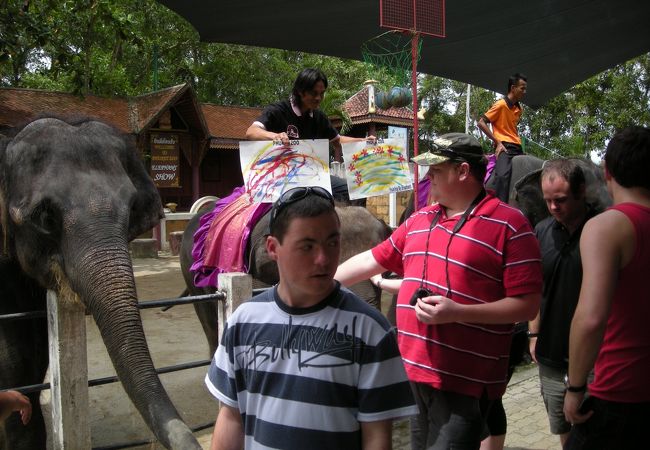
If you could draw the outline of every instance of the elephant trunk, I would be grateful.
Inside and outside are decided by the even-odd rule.
[[[118,376],[131,400],[159,441],[166,447],[172,449],[197,449],[201,448],[190,430],[182,420],[170,400],[155,371],[146,341],[137,304],[137,298],[133,273],[126,241],[122,237],[113,239],[108,247],[87,249],[76,257],[75,269],[65,271],[71,276],[70,280],[72,289],[79,294],[91,312],[97,324]]]

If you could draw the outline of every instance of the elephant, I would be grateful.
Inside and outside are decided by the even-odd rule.
[[[155,371],[143,332],[128,245],[129,241],[155,226],[163,215],[160,197],[130,139],[104,123],[89,119],[66,121],[51,117],[32,121],[10,138],[3,139],[0,144],[0,210],[3,251],[0,261],[0,314],[46,309],[46,289],[73,293],[95,320],[122,385],[147,424],[161,444],[170,449],[200,449],[199,444],[172,404]],[[42,382],[48,365],[48,333],[45,318],[28,321],[0,323],[0,389]],[[45,428],[37,394],[29,394],[35,412],[29,425],[23,426],[15,416],[5,423],[7,446],[12,449],[44,449],[46,444]]]
[[[542,168],[544,161],[536,156],[524,154],[526,155],[517,155],[512,158],[512,171],[508,203],[516,207],[519,207],[517,196],[516,183],[522,178],[529,174]],[[494,189],[494,185],[495,179],[494,170],[484,184],[487,189]],[[535,217],[527,217],[533,226],[539,219]],[[539,212],[536,210],[530,210],[531,214]]]
[[[392,230],[382,221],[376,218],[362,206],[347,206],[352,204],[347,195],[347,188],[342,190],[340,180],[336,180],[332,177],[336,207],[341,223],[341,262],[360,252],[368,249],[381,242],[389,236]],[[268,256],[265,246],[265,236],[270,217],[267,212],[256,224],[250,236],[248,247],[249,272],[252,276],[256,285],[260,284],[267,286],[277,284],[279,277],[276,263]],[[189,270],[193,262],[192,257],[193,237],[199,225],[200,217],[209,211],[204,210],[195,215],[189,222],[183,234],[180,253],[181,270],[187,287],[186,291],[191,295],[211,294],[215,289],[194,286],[194,275]],[[194,307],[208,341],[210,356],[214,354],[218,343],[217,308],[215,303],[196,303]],[[373,306],[380,308],[381,291],[370,282],[365,280],[350,287],[354,292]]]
[[[545,161],[531,155],[520,155],[513,158],[512,177],[510,191],[509,203],[522,211],[533,227],[540,221],[550,216],[541,191],[541,172]],[[611,200],[605,184],[603,169],[588,159],[575,157],[585,174],[587,201],[598,213],[611,204]],[[486,181],[486,187],[491,188],[493,184],[493,176]]]
[[[514,184],[516,205],[534,226],[540,221],[549,216],[549,212],[544,200],[541,188],[541,175],[542,169],[540,168],[523,175]],[[585,190],[586,200],[597,213],[601,212],[613,202],[607,189],[605,181],[603,168],[597,165],[590,160],[582,158],[573,158],[577,160],[585,176]]]

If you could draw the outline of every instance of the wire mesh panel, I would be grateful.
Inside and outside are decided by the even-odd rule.
[[[380,27],[402,30],[407,30],[423,34],[440,37],[445,37],[445,0],[380,0]]]
[[[361,45],[361,53],[365,62],[373,65],[378,69],[382,68],[394,77],[397,83],[401,85],[406,85],[410,84],[412,64],[412,43],[413,35],[396,30],[391,30],[370,39]],[[421,45],[421,39],[417,36],[418,41],[417,46],[419,61],[419,52]]]

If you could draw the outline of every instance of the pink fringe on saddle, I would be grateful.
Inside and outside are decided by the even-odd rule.
[[[231,195],[216,202],[214,210],[201,217],[199,227],[195,233],[192,254],[194,262],[190,269],[194,274],[194,285],[200,287],[217,286],[217,278],[219,273],[234,272],[249,272],[245,254],[249,237],[254,227],[262,216],[268,212],[272,205],[267,203],[251,203],[242,186],[235,189]]]

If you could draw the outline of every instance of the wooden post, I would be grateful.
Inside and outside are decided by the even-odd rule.
[[[85,315],[85,308],[77,298],[57,298],[55,291],[47,291],[47,300],[50,370],[53,441],[54,449],[91,449],[90,429],[88,420],[89,408]]]
[[[161,231],[161,226],[159,222],[152,230],[153,239],[155,239],[157,243],[156,247],[157,251],[162,249],[162,241],[164,237],[164,236]]]
[[[218,305],[218,333],[221,334],[225,327],[225,323],[239,305],[248,299],[252,297],[252,277],[244,273],[222,273],[218,275],[218,282],[219,290],[226,293],[226,299]]]

